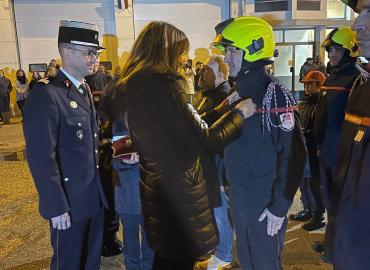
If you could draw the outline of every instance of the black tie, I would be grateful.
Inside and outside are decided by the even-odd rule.
[[[85,84],[86,83],[81,83],[79,87],[81,93],[83,98],[86,102],[87,104],[91,105],[90,103],[90,99],[88,93],[89,90],[87,88]]]
[[[79,87],[80,92],[82,95],[86,95],[87,94],[87,90],[85,84],[83,83],[81,83]]]

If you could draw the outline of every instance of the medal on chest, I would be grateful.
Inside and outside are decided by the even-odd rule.
[[[83,140],[84,136],[83,130],[79,129],[76,131],[76,137],[79,141]]]

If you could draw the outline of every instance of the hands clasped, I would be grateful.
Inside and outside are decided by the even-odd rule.
[[[51,218],[51,221],[54,229],[62,230],[66,230],[67,229],[71,226],[71,221],[70,216],[67,211],[66,213],[63,214],[59,216]]]
[[[260,216],[258,220],[260,222],[262,222],[266,217],[267,219],[267,234],[271,236],[273,236],[278,233],[278,232],[281,228],[283,224],[285,217],[279,217],[274,215],[266,208]]]
[[[130,157],[131,158],[125,159],[123,159],[123,162],[127,164],[131,164],[129,165],[135,164],[139,162],[139,154],[137,153],[132,153]]]

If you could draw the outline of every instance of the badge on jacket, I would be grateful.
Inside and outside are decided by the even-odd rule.
[[[76,138],[81,141],[84,137],[84,135],[83,130],[79,129],[76,131]]]
[[[293,130],[295,123],[294,117],[294,113],[292,112],[288,112],[280,115],[281,129],[285,131],[289,131]]]
[[[74,109],[76,109],[78,106],[76,102],[74,101],[70,101],[70,106]]]

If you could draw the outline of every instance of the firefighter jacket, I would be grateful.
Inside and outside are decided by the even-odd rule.
[[[240,205],[254,209],[248,209],[249,212],[261,212],[267,207],[276,216],[285,216],[290,206],[301,181],[306,158],[306,150],[297,111],[296,102],[284,85],[266,72],[263,65],[257,65],[256,67],[240,72],[236,82],[238,94],[245,98],[250,97],[257,106],[257,113],[251,117],[244,120],[243,129],[241,136],[225,148],[224,157],[226,172],[226,177],[233,187],[243,191],[245,195],[241,198]]]

